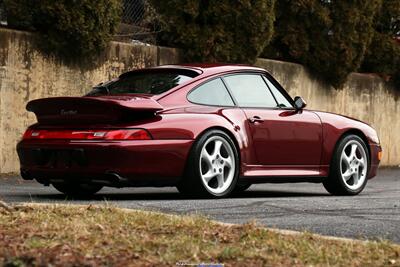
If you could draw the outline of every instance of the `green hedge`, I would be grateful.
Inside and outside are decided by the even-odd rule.
[[[378,32],[390,35],[391,36],[400,36],[400,0],[382,0],[382,7],[378,13],[375,20],[375,27]]]
[[[367,72],[371,72],[383,74],[387,78],[395,84],[396,89],[400,90],[400,43],[394,40],[394,38],[400,30],[400,1],[396,0],[384,0],[383,3],[382,8],[375,18],[375,32],[373,40],[370,45],[366,54],[361,70]]]
[[[199,62],[230,62],[253,63],[265,47],[269,42],[273,32],[274,10],[274,6],[275,0],[239,0],[235,1],[229,0],[212,1],[206,0],[174,0],[164,1],[152,0],[153,6],[161,16],[163,33],[161,37],[163,44],[182,48],[186,52],[187,60]]]
[[[117,27],[120,19],[121,5],[120,0],[24,0],[4,0],[9,26],[19,29],[38,31],[42,36],[39,39],[39,46],[48,53],[60,56],[64,59],[72,60],[76,59],[83,60],[87,60],[97,55],[106,47]]]
[[[363,64],[362,70],[366,72],[374,72],[388,75],[392,76],[397,72],[400,66],[400,44],[391,37],[381,33],[376,32],[374,36],[373,40],[366,54]]]
[[[358,0],[334,1],[306,0],[282,0],[277,2],[277,20],[275,26],[275,34],[272,46],[264,50],[264,56],[297,62],[303,64],[324,81],[338,88],[342,86],[350,72],[357,71],[361,65],[366,49],[372,38],[374,32],[373,25],[374,14],[378,11],[382,0],[372,0],[368,1]]]

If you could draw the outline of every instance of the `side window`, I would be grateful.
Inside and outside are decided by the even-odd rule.
[[[225,86],[220,78],[218,78],[206,83],[202,85],[190,92],[188,96],[188,100],[194,103],[201,104],[209,105],[226,106],[234,106],[234,103]]]
[[[241,107],[270,107],[274,108],[278,106],[275,100],[263,79],[260,75],[254,74],[241,74],[239,75],[233,75],[224,77],[224,78],[235,99]]]
[[[275,86],[267,77],[263,76],[268,86],[272,92],[275,97],[276,101],[278,102],[278,106],[281,107],[293,108],[293,106],[288,100]]]

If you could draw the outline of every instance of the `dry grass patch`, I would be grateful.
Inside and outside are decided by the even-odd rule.
[[[47,206],[15,206],[10,211],[0,207],[0,265],[15,266],[133,266],[174,265],[178,262],[198,263],[203,262],[219,262],[229,266],[384,266],[400,266],[400,246],[385,241],[375,242],[352,242],[336,240],[329,240],[307,233],[299,235],[286,235],[270,231],[255,224],[235,225],[223,225],[199,216],[175,216],[152,212],[123,210],[113,207],[49,205]]]

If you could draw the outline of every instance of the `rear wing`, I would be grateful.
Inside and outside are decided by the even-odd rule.
[[[80,105],[78,106],[89,104],[89,105],[98,104],[106,106],[109,106],[125,108],[132,110],[151,111],[156,111],[164,109],[156,100],[149,98],[139,97],[135,97],[127,99],[111,99],[96,97],[53,97],[51,98],[45,98],[33,100],[29,102],[26,107],[27,111],[30,111],[36,113],[45,110],[48,106],[53,107],[57,106],[59,107]]]
[[[148,113],[152,113],[164,109],[155,99],[144,97],[134,97],[109,98],[105,97],[61,97],[45,98],[29,101],[26,107],[27,110],[33,112],[36,116],[39,123],[43,123],[58,124],[70,122],[113,122],[125,120],[130,118],[129,114]]]

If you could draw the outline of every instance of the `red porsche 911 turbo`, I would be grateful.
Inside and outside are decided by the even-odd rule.
[[[254,183],[279,182],[320,182],[333,195],[354,195],[361,192],[369,179],[375,176],[381,156],[381,147],[376,131],[363,122],[335,114],[304,109],[306,105],[301,97],[292,98],[265,69],[247,66],[231,65],[170,65],[130,71],[111,81],[100,84],[83,97],[57,97],[34,100],[27,103],[27,110],[35,113],[38,122],[28,128],[17,147],[21,168],[21,176],[25,179],[33,179],[44,185],[51,185],[66,195],[85,196],[96,193],[104,186],[117,187],[140,186],[176,186],[179,191],[189,196],[214,197],[226,197],[232,193],[245,190]]]

